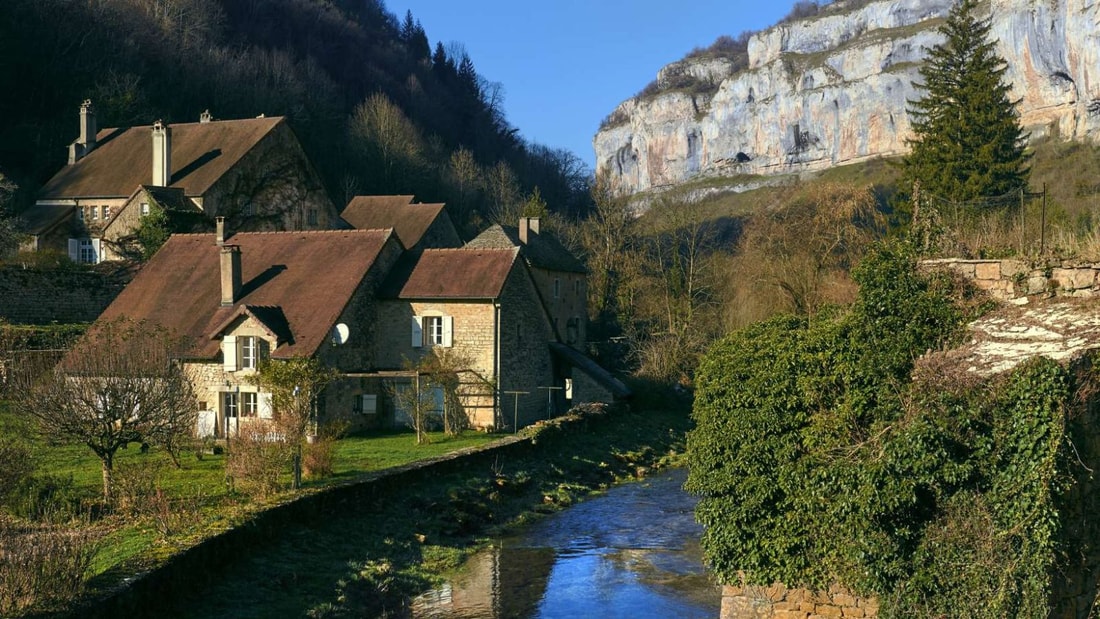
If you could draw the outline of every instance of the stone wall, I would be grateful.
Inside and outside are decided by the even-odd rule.
[[[0,319],[15,324],[83,323],[94,321],[114,299],[133,276],[132,272],[118,268],[90,270],[66,270],[25,268],[18,264],[0,266]]]
[[[922,261],[921,267],[927,269],[948,269],[973,282],[976,287],[989,293],[993,298],[1018,304],[1026,304],[1030,298],[1038,297],[1043,298],[1058,296],[1089,298],[1100,295],[1100,263],[1067,260],[1032,263],[1012,259],[994,260],[937,259]]]
[[[872,599],[865,599],[854,596],[842,588],[834,587],[827,591],[816,592],[803,589],[789,589],[780,583],[769,587],[750,587],[724,586],[720,619],[803,619],[844,618],[872,618],[878,616],[878,602]]]

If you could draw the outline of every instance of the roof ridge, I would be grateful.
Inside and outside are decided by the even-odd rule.
[[[275,121],[275,125],[280,121],[285,121],[289,117],[280,115],[281,116],[260,116],[248,118],[213,120],[205,122],[200,121],[167,123],[167,126],[174,127],[179,127],[193,125],[206,125],[218,123],[244,122],[253,121]],[[135,125],[99,128],[98,133],[108,131],[128,130],[133,129],[152,128],[154,124],[142,125]]]
[[[329,234],[361,234],[368,233],[372,235],[391,232],[394,228],[378,228],[374,229],[338,229],[285,231],[250,231],[232,232],[225,238],[228,241],[237,236],[283,235],[306,234],[314,235]],[[215,233],[209,232],[199,232],[197,233],[173,233],[172,236],[177,237],[213,237]]]

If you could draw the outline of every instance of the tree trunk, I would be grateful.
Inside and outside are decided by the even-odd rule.
[[[112,474],[113,458],[110,454],[102,458],[103,497],[105,505],[110,505],[112,496]]]

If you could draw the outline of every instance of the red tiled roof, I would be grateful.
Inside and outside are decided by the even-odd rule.
[[[271,328],[288,331],[290,342],[271,351],[274,358],[310,356],[318,350],[389,239],[393,230],[239,233],[227,240],[241,248],[242,282],[241,296],[232,307],[220,307],[220,251],[212,234],[173,235],[100,317],[99,323],[122,317],[159,324],[188,339],[193,348],[188,357],[213,358],[218,354],[220,342],[210,336],[232,316],[242,312],[256,314]]]
[[[359,229],[379,229],[392,227],[404,245],[411,248],[416,245],[443,210],[445,204],[411,204],[413,196],[398,195],[394,196],[358,196],[352,199],[340,216],[353,227]]]
[[[499,297],[518,255],[518,248],[505,249],[428,249],[413,257],[397,268],[387,288],[392,296],[402,299],[494,299]]]
[[[62,168],[41,190],[39,199],[88,198],[124,198],[130,196],[136,187],[152,182],[152,149],[151,126],[139,127],[102,129],[97,135],[98,144],[94,150],[76,163]],[[248,152],[277,126],[286,120],[282,117],[263,118],[178,124],[170,125],[172,146],[171,158],[173,187],[181,188],[187,196],[201,196]]]

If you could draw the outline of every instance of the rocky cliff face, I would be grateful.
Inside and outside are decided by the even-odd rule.
[[[680,61],[662,69],[657,83],[685,75],[714,84],[718,88],[667,90],[655,96],[623,102],[594,139],[598,170],[607,171],[618,186],[632,193],[678,184],[696,177],[744,174],[772,174],[821,168],[905,152],[911,131],[906,102],[921,95],[913,86],[926,49],[941,42],[936,30],[955,0],[883,0],[850,12],[821,15],[807,20],[783,24],[752,36],[748,44],[749,68],[733,74],[730,64],[719,59]],[[1013,85],[1023,123],[1035,137],[1053,133],[1069,139],[1100,139],[1100,3],[1096,0],[990,0],[992,34],[1009,66],[1006,77]]]

